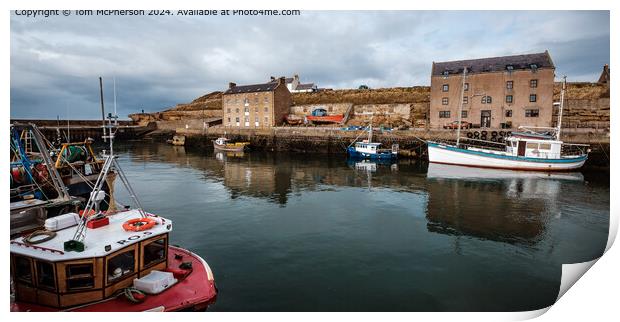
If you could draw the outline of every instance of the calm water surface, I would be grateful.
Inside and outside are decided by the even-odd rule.
[[[602,255],[607,239],[609,220],[609,176],[577,173],[547,177],[522,173],[442,167],[406,160],[391,165],[347,161],[345,156],[286,154],[255,152],[238,155],[216,154],[212,151],[141,142],[130,142],[116,145],[120,161],[146,209],[175,221],[170,243],[181,245],[203,256],[213,269],[219,289],[218,301],[208,310],[221,311],[506,311],[538,309],[552,304],[557,296],[561,277],[561,264],[587,261]],[[117,181],[117,199],[126,202],[130,199]]]

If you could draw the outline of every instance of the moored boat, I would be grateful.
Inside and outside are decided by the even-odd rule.
[[[357,142],[356,141],[347,147],[347,152],[349,156],[353,158],[376,159],[396,159],[398,154],[398,144],[392,144],[391,149],[380,148],[381,143],[376,142],[372,142],[372,134],[373,132],[372,123],[368,126],[368,139]]]
[[[113,131],[110,124],[110,132],[106,137],[110,139],[110,154],[106,156],[103,166],[85,207],[80,213],[69,212],[45,221],[46,230],[39,231],[10,240],[12,290],[14,299],[11,304],[11,311],[174,311],[192,309],[203,309],[215,299],[217,292],[212,271],[204,259],[188,250],[169,244],[169,235],[173,227],[171,220],[144,211],[112,152]],[[126,207],[121,211],[102,211],[100,205],[107,194],[102,190],[106,175],[115,171],[137,208],[132,210]]]
[[[588,157],[588,145],[578,144],[567,144],[560,140],[562,114],[566,81],[564,77],[562,89],[557,128],[535,128],[519,127],[524,130],[520,132],[513,132],[511,136],[506,138],[504,146],[493,142],[464,138],[462,139],[474,142],[480,141],[486,145],[460,144],[460,127],[457,128],[457,135],[456,144],[441,143],[432,141],[427,141],[429,162],[487,168],[541,171],[566,171],[578,169],[583,166]],[[467,68],[464,67],[463,84],[465,80]],[[459,125],[461,121],[461,114],[459,110]],[[462,102],[460,107],[462,111]]]
[[[214,149],[224,151],[237,152],[241,152],[245,150],[249,147],[250,142],[230,142],[230,140],[224,137],[217,138],[219,139],[213,141],[213,143]]]

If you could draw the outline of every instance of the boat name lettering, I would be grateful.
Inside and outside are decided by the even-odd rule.
[[[131,241],[133,241],[142,238],[142,237],[152,235],[152,232],[145,231],[140,235],[133,235],[125,239],[117,241],[118,244],[123,245],[128,242]]]

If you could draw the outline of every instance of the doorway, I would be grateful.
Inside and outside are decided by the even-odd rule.
[[[481,113],[481,121],[480,123],[482,128],[487,128],[491,127],[491,110],[482,110]]]
[[[518,141],[518,151],[517,155],[520,156],[525,156],[526,148],[526,142],[524,141]]]

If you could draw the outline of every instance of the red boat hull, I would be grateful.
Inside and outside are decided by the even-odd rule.
[[[343,121],[344,117],[344,115],[329,115],[325,116],[306,116],[307,120],[309,121],[316,122],[335,123],[339,123]]]
[[[193,269],[189,275],[168,289],[157,295],[147,295],[145,300],[140,303],[133,303],[122,297],[112,298],[97,302],[66,309],[65,311],[94,312],[124,312],[147,311],[169,311],[192,310],[203,310],[216,299],[217,292],[212,273],[207,263],[199,256],[187,250],[173,246],[169,246],[168,257],[168,267],[176,269],[183,262],[191,262]],[[46,312],[62,310],[55,308],[21,302],[12,302],[10,311],[35,311]],[[178,260],[176,255],[183,256]]]

